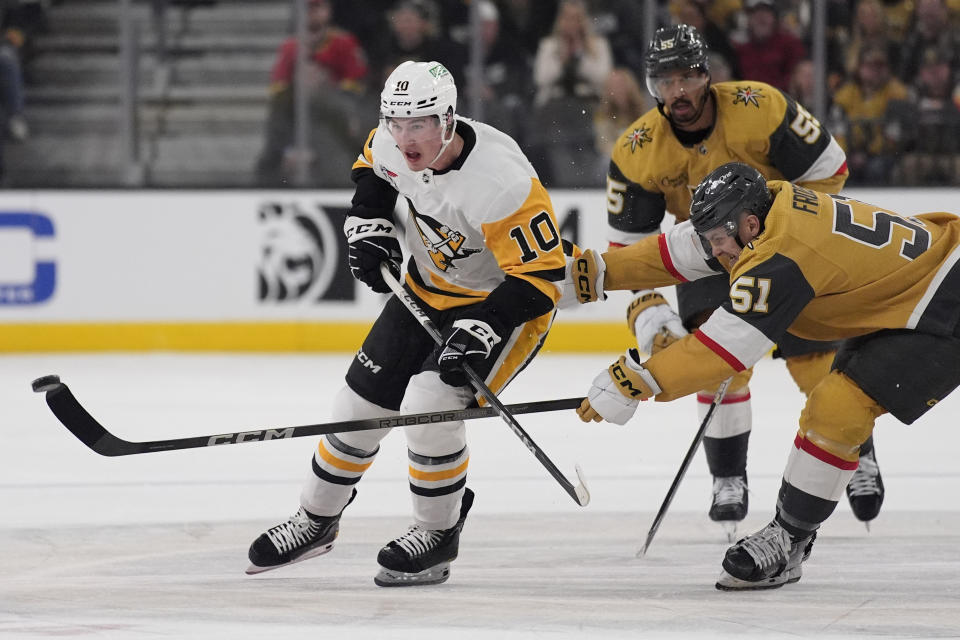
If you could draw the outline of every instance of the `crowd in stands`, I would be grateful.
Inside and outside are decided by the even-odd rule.
[[[46,29],[45,1],[41,0],[0,0],[0,181],[4,173],[3,148],[8,142],[23,143],[29,136],[29,128],[25,110],[24,83],[25,68],[32,56],[36,35]]]
[[[644,4],[635,0],[478,0],[482,38],[482,79],[468,79],[471,0],[364,0],[364,11],[356,11],[354,0],[309,0],[311,46],[315,68],[310,75],[313,157],[291,159],[293,74],[296,40],[281,44],[273,72],[271,109],[264,152],[258,161],[258,176],[263,186],[287,185],[292,161],[310,161],[321,151],[326,161],[311,164],[317,186],[348,186],[348,172],[330,162],[331,157],[353,157],[376,118],[378,93],[387,74],[402,60],[441,60],[453,73],[460,89],[459,113],[472,117],[471,106],[480,105],[483,119],[519,140],[547,186],[600,188],[613,141],[634,119],[655,105],[642,84]],[[821,115],[847,153],[852,185],[960,185],[960,0],[824,0],[827,12],[827,111]],[[811,56],[811,2],[803,0],[669,0],[658,3],[657,25],[685,22],[700,30],[709,44],[712,80],[764,81],[788,92],[812,109],[815,77]]]

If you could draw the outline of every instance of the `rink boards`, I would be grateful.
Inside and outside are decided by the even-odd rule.
[[[6,192],[0,196],[0,339],[6,352],[132,350],[241,351],[354,351],[385,300],[354,281],[347,270],[341,226],[352,192],[338,191],[41,191]],[[560,313],[545,348],[557,352],[619,351],[630,338],[622,318],[628,294],[620,292],[607,302]],[[551,196],[563,236],[583,247],[603,248],[606,244],[605,193],[599,190],[555,191]],[[848,191],[850,196],[906,213],[956,209],[958,189]]]

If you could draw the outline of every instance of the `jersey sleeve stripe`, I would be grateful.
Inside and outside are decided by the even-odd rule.
[[[694,335],[699,341],[716,354],[734,369],[738,372],[745,370],[747,367],[734,356],[716,342],[698,330]]]
[[[690,222],[686,221],[676,225],[663,234],[659,238],[661,258],[666,269],[677,279],[685,282],[710,276],[724,272],[717,261],[706,255],[702,244],[698,235]],[[716,265],[717,270],[711,265]]]
[[[960,247],[957,247],[949,254],[935,274],[921,299],[913,310],[907,322],[907,328],[928,331],[935,333],[950,333],[956,328],[958,303],[960,299],[960,268],[957,264],[960,259]]]
[[[558,268],[535,271],[530,271],[523,274],[526,276],[536,277],[549,282],[560,282],[564,280],[566,276],[566,267],[558,267]]]
[[[696,335],[702,342],[727,361],[730,365],[739,371],[752,366],[774,347],[774,343],[760,330],[743,319],[722,307],[715,311],[699,329]]]
[[[806,171],[801,175],[792,181],[798,183],[812,182],[829,178],[842,173],[846,166],[846,154],[834,138],[831,138],[829,144]]]
[[[664,266],[671,275],[682,282],[688,282],[689,280],[683,276],[675,266],[671,257],[666,234],[661,234],[658,239],[660,253]]]

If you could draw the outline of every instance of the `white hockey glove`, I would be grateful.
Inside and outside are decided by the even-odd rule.
[[[585,422],[605,420],[620,425],[625,424],[633,415],[640,402],[660,393],[661,389],[652,375],[640,363],[637,349],[630,349],[619,360],[596,376],[587,397],[577,410],[578,416]]]
[[[680,318],[659,292],[651,290],[642,290],[636,294],[627,309],[627,322],[628,326],[637,339],[637,345],[640,350],[652,355],[660,351],[687,334]]]
[[[600,253],[587,249],[579,257],[567,259],[565,279],[563,285],[563,291],[561,299],[558,303],[558,308],[565,308],[573,305],[574,300],[581,304],[606,299],[607,297],[603,289],[605,263]]]
[[[352,275],[378,293],[389,293],[391,290],[382,277],[380,270],[380,263],[387,263],[395,279],[400,279],[402,254],[397,235],[396,226],[393,222],[384,218],[368,219],[348,215],[344,225],[344,231],[348,244],[348,261]]]

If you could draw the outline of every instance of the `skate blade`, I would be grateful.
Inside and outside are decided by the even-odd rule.
[[[251,563],[245,571],[246,575],[254,575],[268,571],[284,567],[304,561],[330,552],[334,546],[334,542],[331,542],[321,545],[304,553],[285,563],[269,566],[259,566]]]
[[[802,569],[797,567],[777,576],[758,581],[748,581],[737,578],[722,570],[720,576],[715,585],[717,590],[726,591],[736,591],[763,590],[779,588],[787,584],[791,584],[799,581],[802,574]]]
[[[447,581],[450,575],[450,563],[446,562],[416,573],[409,573],[390,570],[381,566],[379,573],[375,576],[374,581],[377,586],[386,587],[418,586],[439,584]]]

